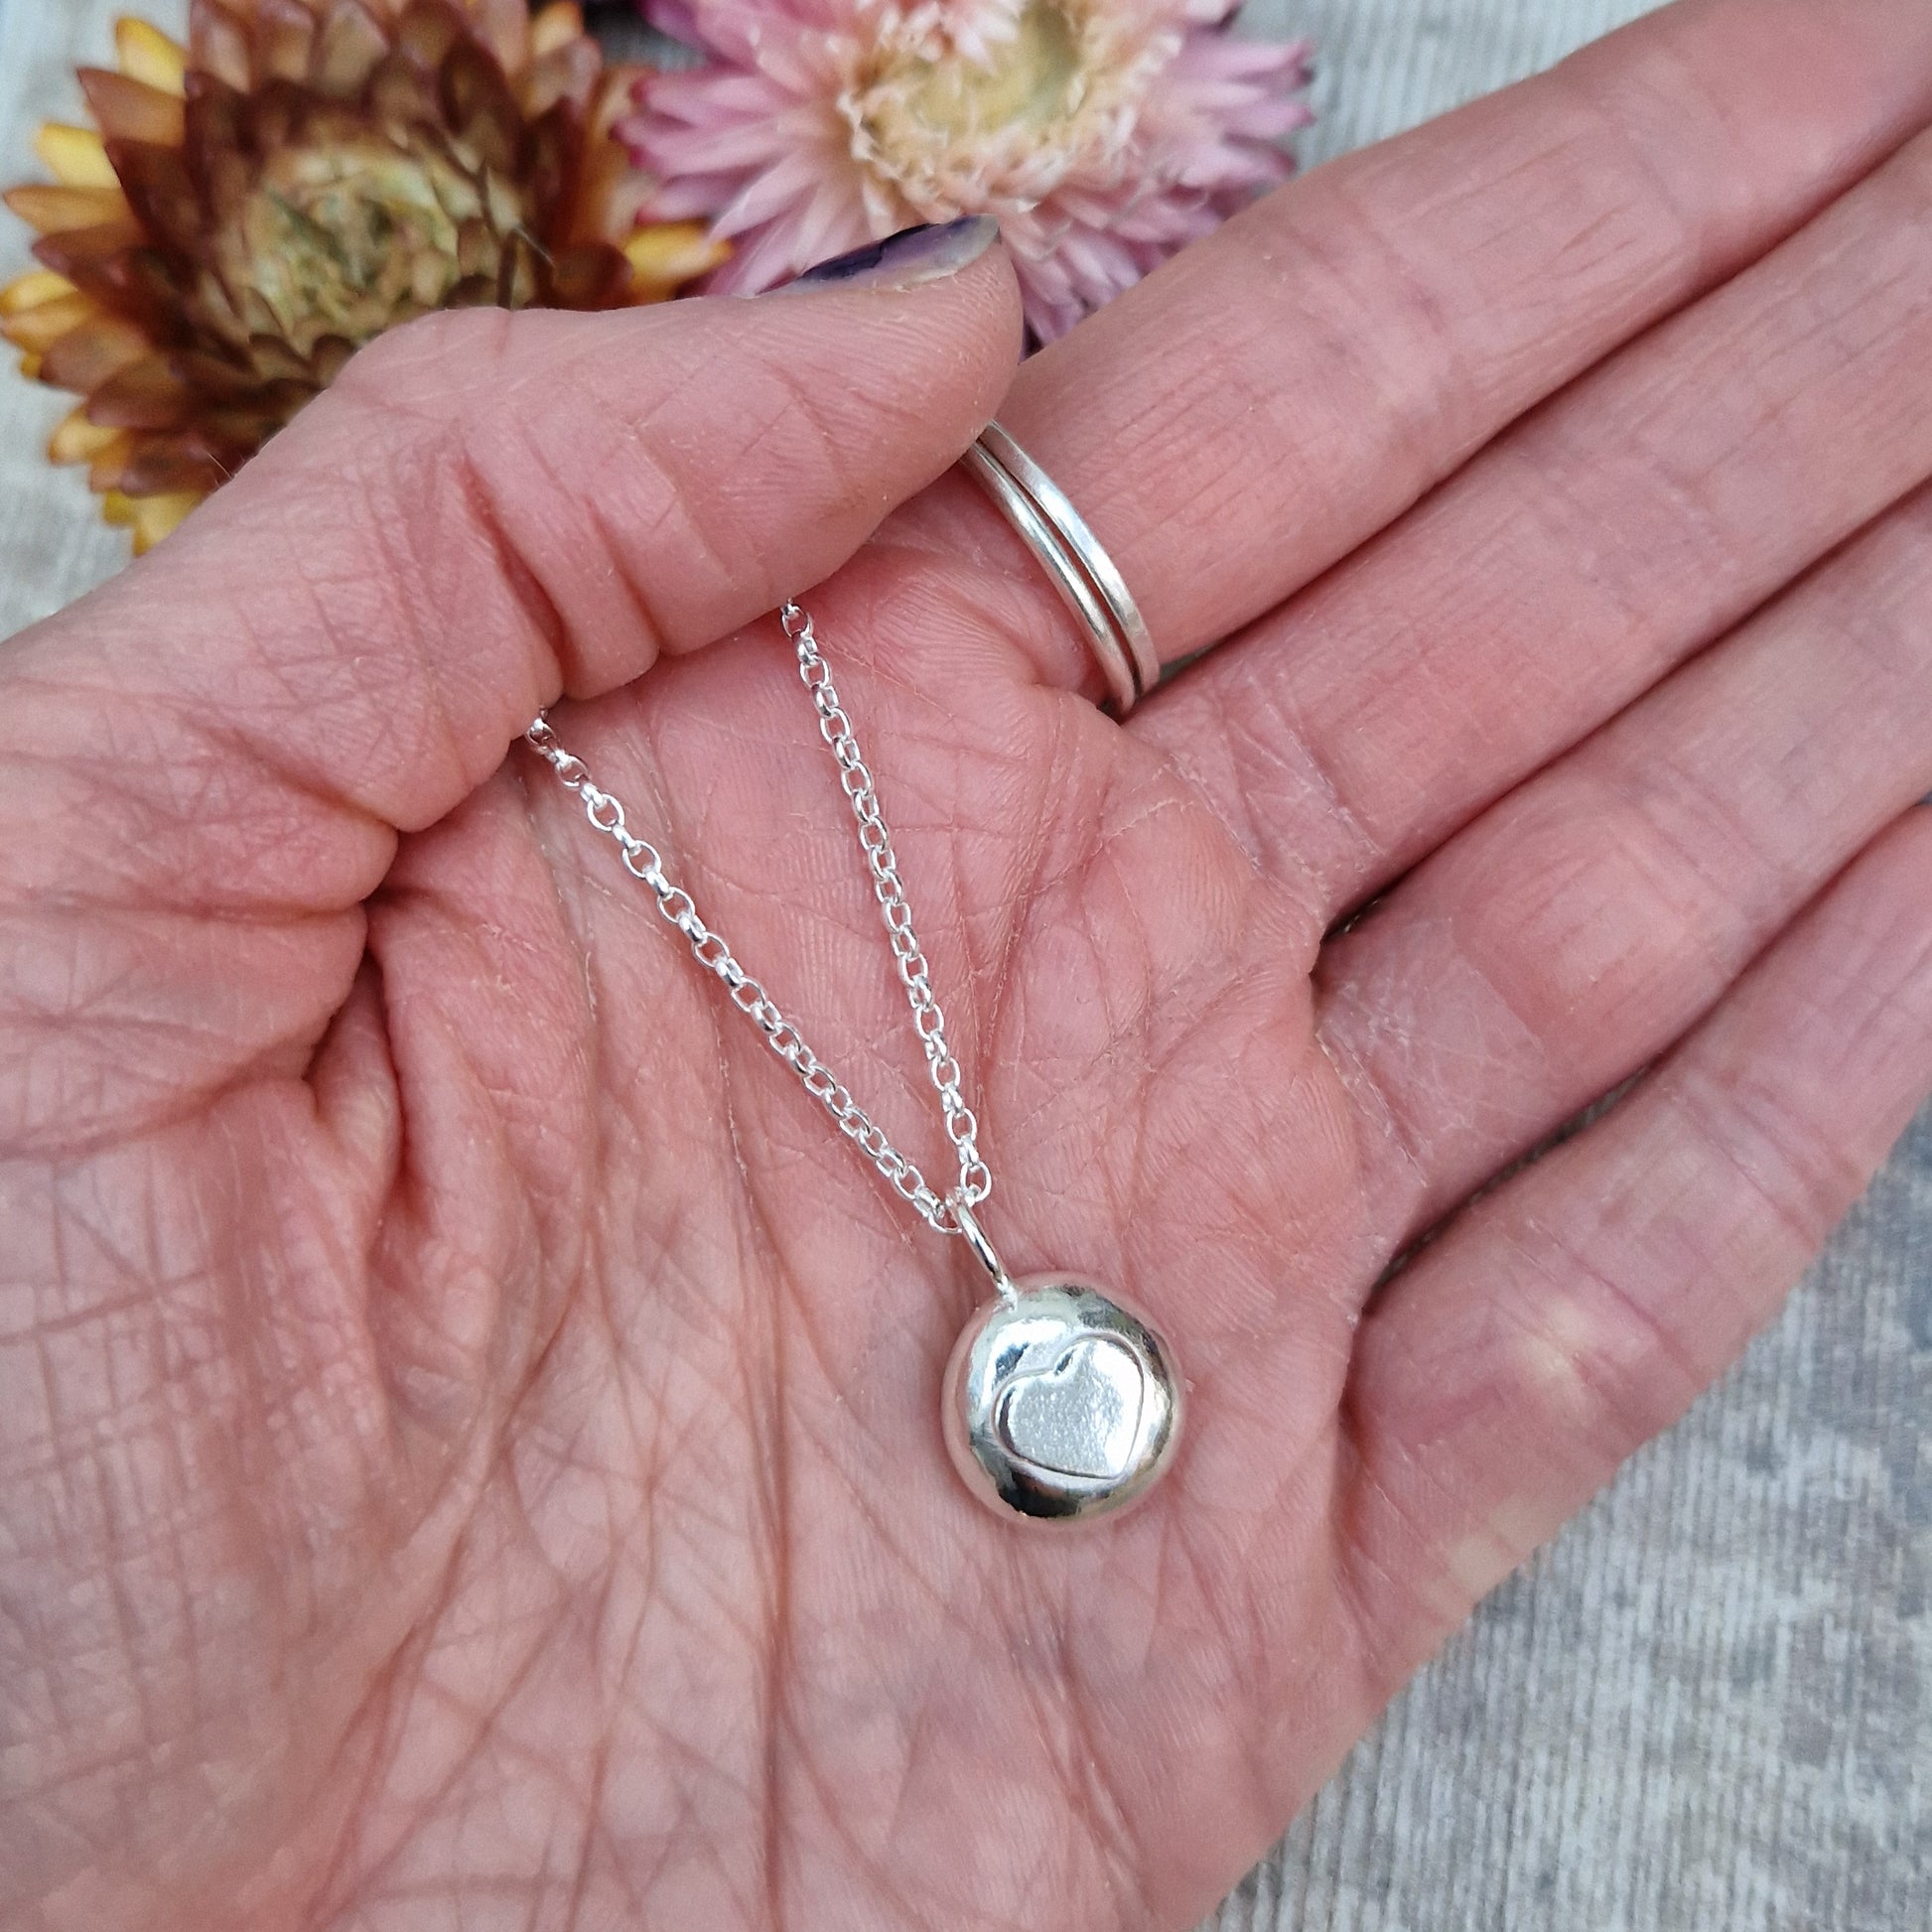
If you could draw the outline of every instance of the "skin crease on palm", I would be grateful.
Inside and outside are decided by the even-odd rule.
[[[1,668],[5,1252],[0,1272],[0,1923],[27,1928],[705,1928],[1047,1932],[1187,1927],[1258,1858],[1421,1660],[1765,1323],[1932,1084],[1932,18],[1920,0],[1690,0],[1519,89],[1300,181],[1015,374],[1018,301],[997,249],[949,281],[600,317],[447,318],[386,341],[155,557],[11,646]],[[946,1464],[935,1414],[941,1364],[978,1292],[968,1260],[897,1204],[719,998],[515,736],[540,705],[605,779],[829,1061],[931,1173],[939,1130],[833,776],[768,610],[809,585],[809,606],[872,758],[999,1183],[987,1218],[1013,1266],[1087,1271],[1154,1314],[1191,1379],[1189,1431],[1173,1472],[1136,1514],[1069,1536],[1027,1534],[980,1510]],[[1090,514],[1172,659],[1223,640],[1119,728],[1031,561],[948,466],[995,407]],[[1648,1067],[1613,1113],[1494,1189],[1484,1183],[1590,1101]]]

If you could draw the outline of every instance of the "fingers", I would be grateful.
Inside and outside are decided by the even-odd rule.
[[[1260,860],[1302,884],[1323,924],[1403,872],[1485,804],[1633,698],[1932,474],[1932,399],[1920,377],[1932,353],[1932,139],[1923,135],[1768,258],[1593,372],[1476,458],[1423,508],[1161,696],[1136,725],[1182,759]]]
[[[1366,1109],[1372,1213],[1394,1242],[1430,1223],[1500,1166],[1670,1044],[1781,928],[1877,831],[1932,787],[1932,660],[1924,616],[1932,590],[1932,490],[1907,503],[1736,636],[1676,674],[1580,750],[1496,807],[1415,873],[1323,958],[1323,1037]]]
[[[1932,812],[1916,809],[1875,846],[1776,947],[1675,1056],[1607,1118],[1492,1194],[1420,1254],[1372,1307],[1361,1327],[1346,1411],[1354,1453],[1342,1494],[1355,1605],[1379,1674],[1392,1683],[1609,1476],[1623,1457],[1676,1417],[1773,1313],[1932,1086]]]
[[[156,888],[185,874],[215,897],[357,898],[379,879],[384,842],[359,845],[346,869],[318,861],[332,806],[405,829],[437,820],[498,762],[510,738],[561,689],[594,692],[634,676],[662,649],[685,649],[731,629],[833,569],[893,505],[954,460],[1011,378],[1019,316],[1010,272],[996,251],[956,275],[909,290],[837,291],[591,316],[446,315],[381,342],[154,559],[15,646],[5,711],[13,745],[45,765],[70,762],[58,808],[73,811],[116,743],[112,784],[142,828],[141,848],[103,853],[107,871],[145,871]],[[224,856],[178,812],[160,768],[187,764],[219,793],[223,823],[259,813],[297,849]]]
[[[1932,15],[1915,0],[1860,0],[1823,10],[1805,0],[1696,0],[1645,20],[1545,76],[1292,183],[1028,364],[1001,416],[1068,492],[1125,572],[1167,661],[1188,654],[1269,609],[1374,534],[1517,416],[1652,323],[1764,252],[1932,116]],[[964,492],[946,504],[946,542],[969,515],[991,561],[1027,584],[1034,616],[1025,640],[1048,682],[1100,691],[1082,644],[1009,532]]]

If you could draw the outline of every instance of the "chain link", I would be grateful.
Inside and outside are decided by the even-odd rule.
[[[588,822],[619,846],[624,868],[651,892],[659,914],[686,939],[698,964],[724,984],[732,1002],[891,1185],[934,1230],[951,1235],[965,1232],[951,1205],[858,1104],[754,977],[739,963],[724,938],[706,925],[689,894],[668,879],[658,849],[629,830],[622,803],[597,785],[585,763],[561,745],[546,717],[540,716],[525,733],[526,741],[583,804]],[[835,759],[897,966],[959,1167],[957,1197],[971,1209],[989,1197],[993,1179],[977,1149],[978,1120],[963,1096],[961,1069],[947,1042],[943,1011],[930,984],[928,963],[916,936],[891,834],[879,806],[875,783],[816,641],[811,619],[795,602],[786,602],[779,616],[785,634],[795,647],[799,674],[818,715],[820,734]]]

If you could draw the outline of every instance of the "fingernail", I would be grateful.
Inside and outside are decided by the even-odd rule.
[[[914,226],[809,268],[777,292],[840,288],[902,289],[954,275],[983,254],[1000,233],[997,218],[983,213],[943,223]]]

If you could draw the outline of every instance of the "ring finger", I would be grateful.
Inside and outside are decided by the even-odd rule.
[[[1525,411],[1651,325],[1755,259],[1865,173],[1932,116],[1932,16],[1915,0],[1856,0],[1823,16],[1808,0],[1687,0],[1587,50],[1555,71],[1290,184],[1027,364],[1001,416],[1075,502],[1128,577],[1165,662],[1186,657],[1268,611],[1376,533]],[[1045,682],[1101,695],[1101,680],[1084,644],[1019,542],[962,482],[910,512],[900,533],[936,522],[947,550],[971,530],[977,559],[1025,588],[1000,613]]]

